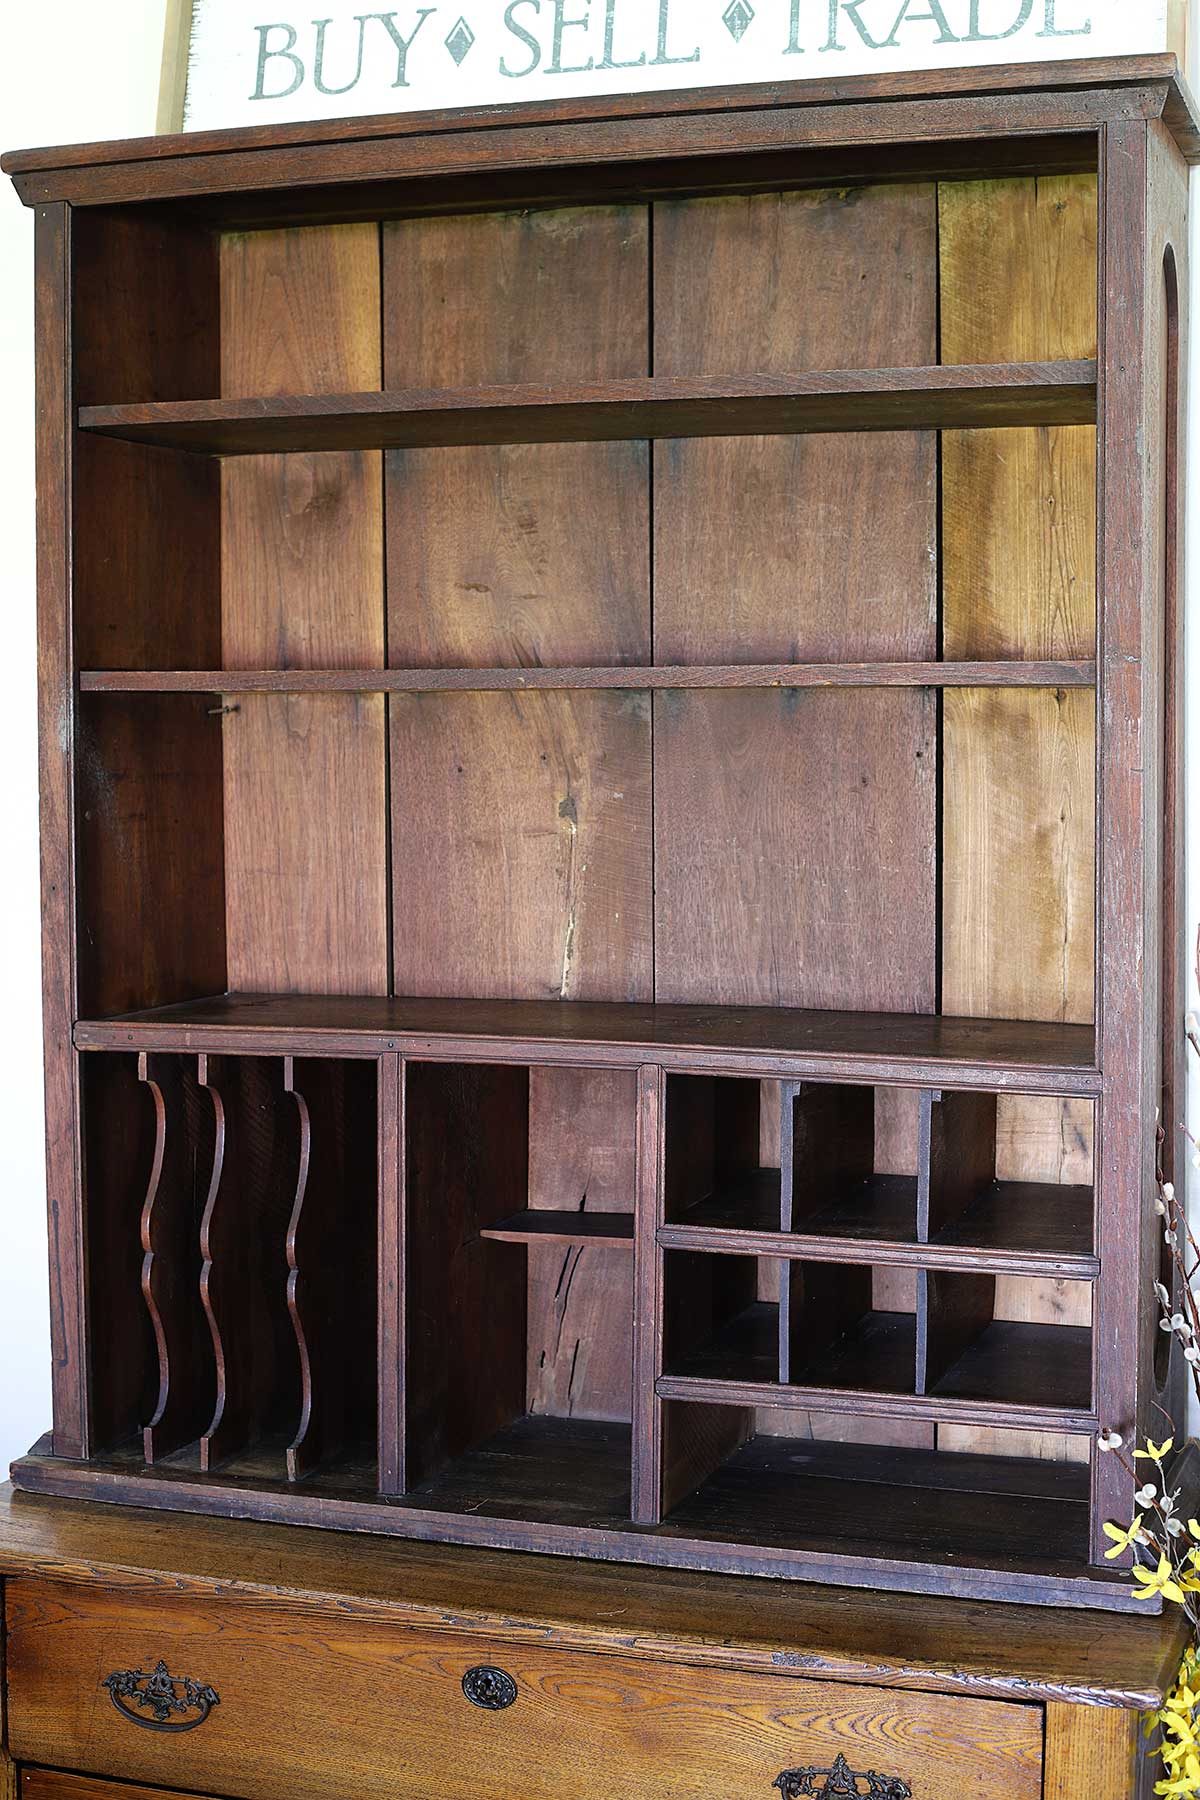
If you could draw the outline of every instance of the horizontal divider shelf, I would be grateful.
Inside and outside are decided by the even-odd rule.
[[[838,1264],[867,1263],[878,1266],[922,1268],[1043,1278],[1094,1281],[1100,1272],[1099,1259],[1092,1255],[1073,1255],[966,1245],[924,1245],[877,1239],[713,1229],[671,1223],[658,1229],[657,1240],[660,1248]]]
[[[569,668],[463,668],[360,670],[236,670],[82,671],[78,682],[84,693],[208,693],[212,694],[337,692],[362,693],[465,691],[470,692],[570,689],[623,690],[764,688],[869,688],[924,687],[1084,688],[1096,685],[1095,661],[1025,661],[1015,659],[985,662],[909,662]]]
[[[819,1210],[789,1231],[782,1228],[780,1180],[777,1171],[761,1170],[755,1175],[714,1193],[657,1229],[657,1242],[662,1249],[836,1263],[855,1263],[1093,1281],[1101,1268],[1094,1250],[1094,1196],[1091,1186],[995,1181],[957,1218],[923,1243],[917,1233],[917,1178],[882,1174],[850,1185],[846,1197]]]
[[[772,1384],[664,1374],[655,1382],[658,1398],[724,1406],[775,1408],[878,1418],[905,1419],[994,1428],[1008,1428],[1082,1436],[1094,1434],[1098,1422],[1094,1411],[1082,1409],[876,1391]]]
[[[79,1021],[74,1036],[79,1050],[222,1050],[253,1054],[376,1056],[395,1051],[415,1059],[634,1068],[642,1063],[695,1072],[837,1079],[1088,1097],[1101,1091],[1093,1028],[1084,1025],[857,1012],[592,1002],[226,994],[104,1020]]]
[[[561,1211],[546,1209],[523,1211],[492,1226],[482,1229],[479,1234],[484,1239],[503,1242],[524,1243],[535,1241],[562,1243],[585,1243],[632,1249],[634,1242],[634,1213]]]
[[[154,402],[79,408],[80,429],[125,440],[218,455],[319,451],[866,431],[959,429],[1096,423],[1096,362],[1063,362],[735,375],[705,379],[661,376],[587,383]]]

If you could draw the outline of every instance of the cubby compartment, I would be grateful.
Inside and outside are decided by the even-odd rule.
[[[629,1517],[636,1079],[631,1073],[600,1070],[410,1062],[405,1076],[405,1342],[402,1366],[404,1455],[400,1489],[422,1504],[529,1517]]]
[[[294,1482],[342,1462],[364,1472],[374,1463],[377,1168],[376,1065],[371,1061],[157,1053],[91,1058],[84,1066],[84,1169],[89,1281],[104,1328],[96,1338],[94,1426],[100,1443],[155,1464]]]

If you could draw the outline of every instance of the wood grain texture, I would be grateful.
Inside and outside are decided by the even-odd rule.
[[[80,408],[80,429],[129,442],[235,458],[275,453],[337,453],[445,447],[622,442],[641,439],[907,431],[1095,423],[1096,365],[1086,361],[839,371],[776,377],[752,374],[703,380],[663,376],[570,383],[286,396]]]
[[[1129,1800],[1134,1793],[1141,1721],[1135,1713],[1105,1709],[1075,1708],[1052,1702],[1046,1707],[1044,1800],[1074,1800],[1085,1791],[1090,1800]]]
[[[768,1676],[644,1663],[628,1655],[589,1660],[557,1648],[500,1636],[468,1637],[366,1627],[356,1620],[326,1620],[318,1634],[281,1637],[272,1608],[187,1599],[139,1605],[28,1578],[14,1585],[9,1601],[12,1745],[25,1761],[47,1760],[48,1745],[71,1746],[98,1773],[162,1782],[178,1769],[178,1747],[159,1734],[134,1731],[95,1696],[97,1664],[136,1665],[147,1634],[168,1659],[216,1686],[222,1702],[188,1744],[189,1778],[195,1785],[238,1791],[254,1758],[254,1791],[265,1800],[323,1795],[332,1778],[369,1797],[394,1793],[398,1766],[410,1787],[503,1800],[515,1790],[548,1800],[576,1782],[582,1743],[630,1797],[660,1794],[666,1783],[685,1800],[710,1794],[714,1778],[763,1793],[782,1768],[831,1764],[839,1752],[904,1777],[917,1792],[951,1788],[968,1800],[983,1800],[999,1786],[1016,1800],[1041,1800],[1042,1726],[1038,1707],[813,1683],[791,1674]],[[469,1706],[461,1690],[465,1670],[481,1664],[506,1667],[517,1684],[517,1705],[499,1717]],[[303,1708],[297,1692],[342,1694],[351,1682],[357,1704]],[[250,1742],[242,1721],[256,1719]]]
[[[1115,1618],[1100,1612],[1085,1621],[1072,1609],[1016,1605],[1003,1609],[931,1594],[906,1596],[666,1569],[638,1573],[579,1560],[517,1557],[495,1550],[423,1542],[397,1547],[383,1539],[165,1512],[152,1518],[129,1507],[42,1500],[0,1485],[0,1566],[6,1575],[33,1574],[75,1587],[83,1603],[95,1587],[107,1589],[115,1610],[131,1595],[151,1608],[163,1592],[208,1603],[219,1586],[231,1604],[281,1608],[317,1629],[330,1613],[377,1626],[410,1624],[438,1634],[484,1636],[511,1632],[603,1658],[613,1654],[833,1682],[899,1684],[914,1690],[1134,1710],[1158,1706],[1177,1672],[1186,1629],[1178,1611]]]
[[[395,875],[394,982],[399,993],[605,1000],[646,1000],[651,996],[651,788],[649,715],[644,695],[551,694],[405,697],[392,701],[392,840]]]
[[[216,1372],[201,1305],[201,1221],[217,1150],[213,1130],[197,1090],[195,1070],[181,1057],[144,1055],[138,1061],[138,1078],[145,1084],[155,1110],[156,1131],[154,1153],[141,1214],[142,1292],[155,1336],[157,1351],[157,1393],[142,1432],[144,1460],[150,1465],[198,1439],[212,1414],[216,1387]]]
[[[528,1252],[527,1396],[530,1412],[570,1417],[630,1420],[632,1363],[633,1264],[626,1247],[598,1240],[541,1246],[531,1241]],[[529,1205],[533,1212],[552,1211],[574,1222],[601,1227],[607,1215],[633,1216],[636,1179],[635,1152],[636,1076],[632,1071],[530,1070]]]
[[[661,662],[929,656],[935,646],[935,446],[916,431],[901,437],[846,436],[658,443],[655,450],[655,656]],[[745,371],[780,375],[804,369],[896,367],[932,363],[936,358],[935,197],[933,186],[903,186],[686,201],[655,207],[655,370],[672,377],[722,377]],[[886,516],[887,553],[881,557],[880,522]]]
[[[396,666],[619,663],[650,660],[648,467],[646,447],[633,444],[396,452],[388,459],[389,659]],[[566,382],[644,376],[649,368],[648,222],[645,208],[594,207],[400,222],[384,228],[385,382],[392,388],[455,388],[511,382]]]
[[[943,1004],[952,1010],[1087,1020],[1093,1016],[1095,952],[1095,707],[1080,693],[993,694],[965,691],[944,696],[945,820],[944,837]],[[1035,432],[950,434],[943,440],[944,646],[947,655],[1089,654],[1096,642],[1096,444],[1090,431],[1043,428]],[[943,186],[940,195],[942,350],[947,361],[973,361],[981,355],[1092,355],[1096,345],[1097,198],[1091,177]],[[999,1282],[995,1302],[998,1316],[1089,1321],[1088,1291],[1026,1281]],[[1044,1102],[1004,1101],[1007,1174],[1034,1180]],[[984,1448],[979,1439],[953,1440],[946,1448]]]
[[[934,1008],[934,937],[935,721],[932,703],[918,695],[785,693],[666,694],[655,699],[656,995],[660,1001],[786,1006],[891,1007],[916,1013]]]
[[[296,991],[388,992],[386,724],[382,697],[327,696],[315,702],[295,697],[241,699],[225,721],[225,834],[230,983]],[[382,471],[379,456],[364,454],[241,459],[222,468],[222,631],[224,659],[229,666],[383,666],[384,657]],[[321,391],[348,384],[378,390],[381,374],[378,231],[367,226],[225,236],[222,242],[222,393]]]

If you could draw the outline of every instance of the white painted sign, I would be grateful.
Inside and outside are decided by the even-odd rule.
[[[315,0],[194,0],[184,128],[195,129],[611,93],[951,66],[1147,52],[1167,48],[1169,0],[423,0],[375,0]]]

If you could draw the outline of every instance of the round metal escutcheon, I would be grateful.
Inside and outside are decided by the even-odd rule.
[[[503,1710],[513,1705],[517,1698],[517,1684],[507,1672],[493,1666],[481,1665],[468,1669],[462,1678],[462,1688],[465,1696],[472,1704],[483,1709],[495,1711]]]

